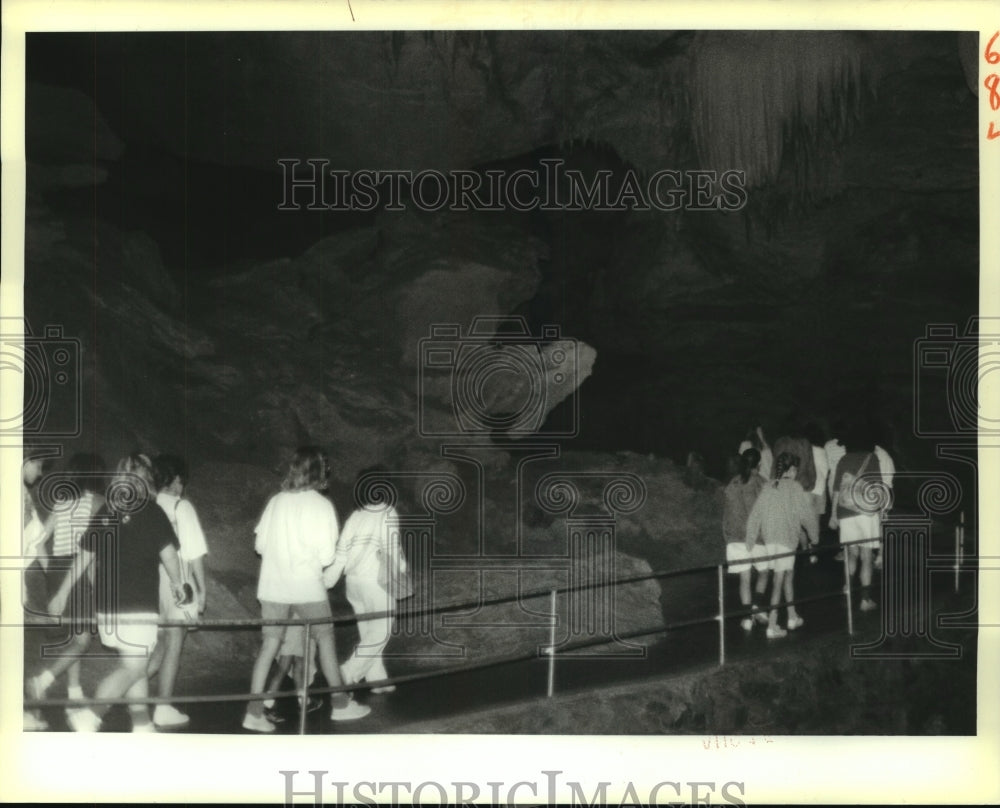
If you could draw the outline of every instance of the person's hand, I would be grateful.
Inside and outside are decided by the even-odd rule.
[[[66,605],[67,597],[67,593],[60,591],[54,595],[49,604],[48,609],[49,614],[56,615],[62,615]]]
[[[829,523],[829,527],[833,530],[837,530],[839,525],[839,520],[836,513],[832,513],[830,517]]]
[[[203,614],[205,612],[207,599],[207,594],[203,589],[199,589],[197,597],[198,611],[199,614]]]

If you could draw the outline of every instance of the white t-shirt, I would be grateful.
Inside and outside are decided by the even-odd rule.
[[[383,556],[395,562],[405,572],[406,562],[398,543],[399,518],[394,508],[384,505],[370,506],[354,511],[345,523],[337,548],[337,553],[344,561],[344,573],[348,578],[377,580]]]
[[[166,492],[158,492],[156,499],[157,503],[167,515],[176,534],[180,545],[179,554],[182,559],[190,562],[208,554],[208,548],[200,522],[193,504],[187,500]]]
[[[811,492],[814,495],[823,496],[827,486],[827,479],[830,471],[830,467],[828,463],[826,451],[816,445],[812,445],[812,449],[814,464],[816,472],[816,482]]]
[[[875,445],[874,451],[879,463],[882,480],[888,487],[892,488],[895,472],[895,465],[889,454],[881,446]]]
[[[846,453],[846,448],[836,439],[830,439],[824,446],[828,467],[828,471],[835,471],[840,460]],[[828,492],[832,499],[833,492],[834,473],[828,473]]]
[[[293,492],[281,492],[270,499],[256,528],[255,548],[262,558],[257,594],[258,599],[281,603],[306,603],[326,601],[328,596],[322,580],[322,569],[331,564],[335,556],[339,533],[336,513],[332,502],[314,490]]]

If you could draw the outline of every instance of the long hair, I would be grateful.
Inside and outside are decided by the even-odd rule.
[[[136,452],[120,460],[116,468],[116,474],[107,491],[108,502],[115,511],[125,512],[139,510],[153,494],[154,481],[152,471],[152,463],[146,454]]]
[[[775,463],[775,482],[781,479],[790,468],[799,466],[800,460],[796,454],[789,452],[782,452],[777,457]]]
[[[281,486],[282,490],[291,492],[311,490],[324,490],[328,487],[329,469],[328,454],[318,446],[302,446],[297,449],[289,465],[289,469]]]
[[[742,483],[746,484],[757,470],[759,466],[761,455],[757,449],[753,448],[748,448],[739,456],[739,475]]]

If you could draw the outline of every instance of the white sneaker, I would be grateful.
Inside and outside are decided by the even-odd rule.
[[[153,718],[153,722],[157,727],[168,728],[173,728],[187,725],[190,721],[189,716],[181,712],[171,705],[167,704],[160,704],[155,707]]]
[[[795,616],[793,617],[789,617],[787,621],[787,626],[788,630],[796,630],[804,625],[804,619],[800,616]]]
[[[753,626],[753,620],[749,617],[741,620],[740,623],[742,629],[748,632],[752,630]]]
[[[779,626],[769,626],[766,631],[766,637],[769,639],[773,639],[782,638],[787,636],[787,631]]]
[[[156,733],[156,726],[151,722],[146,722],[135,724],[134,722],[131,732],[134,733]]]
[[[39,714],[34,711],[25,710],[23,713],[23,731],[46,731],[49,727],[48,722]]]
[[[75,732],[99,732],[102,723],[101,718],[89,708],[83,708],[67,714],[67,720],[71,729]]]
[[[248,712],[246,713],[242,723],[243,728],[251,731],[263,733],[270,733],[275,731],[275,725],[262,715],[260,716],[255,716]]]
[[[334,707],[331,712],[331,720],[336,721],[346,721],[359,719],[364,717],[371,712],[370,706],[361,704],[351,699],[345,707]]]

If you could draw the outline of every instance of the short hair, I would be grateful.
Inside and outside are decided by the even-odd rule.
[[[182,457],[172,454],[160,454],[153,460],[153,474],[155,485],[158,491],[165,489],[177,478],[181,479],[182,484],[186,485],[188,480],[188,469],[185,461]]]
[[[81,491],[89,491],[96,494],[103,493],[104,485],[107,481],[103,474],[107,468],[105,461],[100,455],[89,453],[77,453],[70,458],[67,464],[67,471],[71,478],[79,487]]]
[[[330,473],[328,455],[323,449],[317,446],[302,446],[297,449],[289,465],[289,469],[282,484],[282,491],[324,490],[327,486]]]

